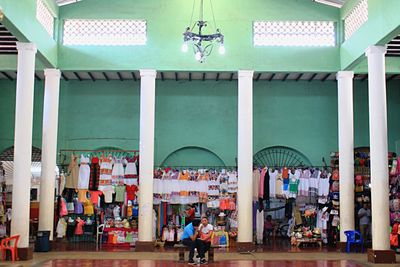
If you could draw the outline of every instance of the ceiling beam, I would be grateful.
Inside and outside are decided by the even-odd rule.
[[[303,75],[301,72],[295,80],[297,82],[300,80]]]
[[[313,73],[313,74],[308,80],[308,82],[310,82],[316,77],[317,73]]]
[[[175,80],[178,81],[178,74],[179,73],[175,72]]]
[[[77,72],[73,72],[76,77],[77,77],[79,81],[82,81],[82,79]]]
[[[260,77],[261,77],[262,73],[258,73],[257,77],[256,77],[255,81],[259,81]]]
[[[137,78],[134,72],[131,72],[132,76],[134,81],[137,81]]]
[[[234,76],[234,73],[231,73],[229,81],[232,81]]]
[[[330,73],[326,74],[321,80],[321,82],[324,82],[330,75]]]
[[[286,81],[286,80],[288,77],[290,73],[287,73],[282,80],[282,81]]]
[[[69,80],[62,71],[61,74],[61,75],[65,81],[69,81]]]
[[[14,81],[14,78],[13,78],[8,74],[6,72],[2,71],[1,73],[11,81]]]
[[[93,82],[97,81],[96,80],[91,72],[88,72],[88,74]]]
[[[219,79],[220,73],[218,72],[216,76],[216,81],[220,80]]]
[[[203,72],[202,79],[202,81],[205,81],[206,73]]]
[[[124,80],[120,72],[117,72],[118,78],[119,76],[120,81],[124,81]]]
[[[273,77],[274,79],[275,73],[272,73],[272,74],[268,80],[269,82],[272,81]]]
[[[107,82],[108,81],[110,80],[107,74],[105,73],[107,72],[102,72],[103,75]]]
[[[163,81],[165,80],[164,76],[164,73],[162,72],[160,72],[162,82]]]
[[[189,72],[189,81],[192,81],[192,74],[193,73]]]

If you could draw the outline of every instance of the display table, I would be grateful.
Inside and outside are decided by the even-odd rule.
[[[299,247],[301,243],[302,244],[318,244],[321,248],[322,246],[322,239],[320,238],[299,238],[301,239],[296,239],[297,243],[296,246]]]
[[[135,246],[135,244],[138,239],[138,229],[136,228],[121,228],[105,227],[103,231],[103,235],[107,236],[107,242],[104,243],[104,245],[117,246],[124,247],[131,246]]]

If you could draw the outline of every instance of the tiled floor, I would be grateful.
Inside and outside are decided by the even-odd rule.
[[[185,263],[178,263],[174,261],[148,260],[71,260],[51,260],[36,266],[47,267],[75,267],[79,266],[86,267],[109,267],[113,266],[124,267],[158,267],[189,266]],[[358,267],[363,265],[361,265],[351,261],[341,260],[343,261],[326,261],[322,260],[316,261],[306,261],[308,260],[301,261],[279,260],[277,261],[222,261],[209,264],[206,266],[213,267],[284,267],[348,267]]]

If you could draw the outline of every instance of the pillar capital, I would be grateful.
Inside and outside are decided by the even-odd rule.
[[[37,49],[36,44],[32,43],[18,42],[16,42],[17,46],[17,49],[18,51],[23,50],[33,51],[35,54],[37,51]]]
[[[382,55],[386,54],[386,46],[376,46],[372,45],[370,46],[365,50],[365,54],[367,57],[372,54],[382,54]]]
[[[52,76],[54,76],[60,78],[61,75],[61,71],[58,69],[45,69],[44,72],[45,77]]]
[[[336,79],[338,80],[341,79],[349,78],[347,79],[352,79],[354,76],[354,72],[352,71],[338,71],[336,75]]]
[[[140,72],[140,76],[143,77],[154,77],[155,79],[156,75],[156,70],[152,69],[143,69],[139,70]]]
[[[239,70],[238,73],[238,77],[251,77],[252,79],[254,72],[253,70]]]

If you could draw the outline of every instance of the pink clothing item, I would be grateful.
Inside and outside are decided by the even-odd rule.
[[[264,168],[261,170],[260,179],[259,194],[259,198],[263,198],[264,196],[264,186],[265,176],[267,169],[268,168]]]
[[[83,225],[86,223],[82,220],[77,220],[77,222],[75,230],[75,235],[83,235]]]
[[[60,215],[61,217],[64,216],[68,215],[68,212],[65,199],[63,198],[61,198],[60,203]]]

